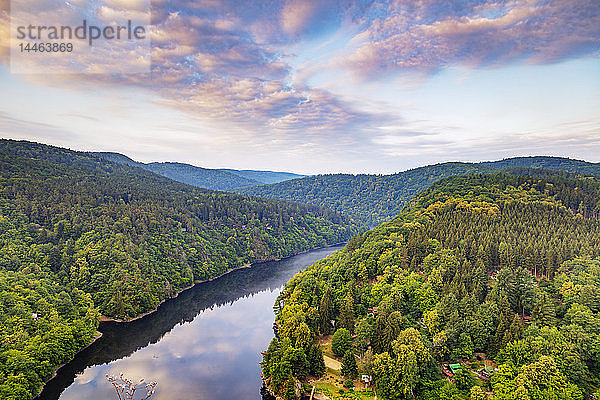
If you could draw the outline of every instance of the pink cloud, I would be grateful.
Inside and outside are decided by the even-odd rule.
[[[246,2],[219,0],[200,2],[183,0],[171,2],[155,2],[152,14],[152,72],[151,76],[129,75],[111,77],[98,81],[84,76],[68,78],[63,84],[77,86],[83,79],[87,85],[129,85],[144,88],[159,94],[162,102],[201,118],[262,132],[320,134],[327,132],[354,132],[347,135],[372,132],[373,125],[399,119],[393,111],[384,115],[360,110],[362,105],[343,100],[334,93],[309,86],[304,79],[299,79],[292,65],[294,56],[287,53],[290,48],[315,33],[324,22],[342,19],[355,27],[354,34],[339,57],[328,56],[318,68],[337,67],[366,79],[377,78],[383,74],[413,70],[429,73],[454,65],[481,67],[498,66],[524,59],[534,63],[547,63],[578,55],[597,54],[600,37],[600,2],[596,0],[557,0],[549,2],[523,1],[464,3],[427,0],[363,5],[357,2],[301,1]],[[105,5],[115,7],[128,3],[124,0],[109,0]],[[110,54],[100,53],[98,57],[110,59]],[[7,51],[0,46],[0,56]],[[107,19],[111,10],[105,9]]]
[[[501,5],[493,2],[485,3],[471,9],[443,9],[431,2],[423,2],[412,8],[403,3],[391,7],[386,18],[373,20],[363,34],[361,43],[354,51],[338,59],[338,65],[351,69],[355,74],[364,78],[383,73],[409,69],[430,72],[453,65],[466,65],[476,67],[500,65],[523,59],[536,63],[552,62],[583,54],[600,54],[600,2],[593,0],[557,0],[550,2],[506,2]]]
[[[314,14],[317,8],[317,3],[303,0],[288,0],[281,11],[281,27],[289,35],[294,36],[301,32],[306,26],[309,20]]]

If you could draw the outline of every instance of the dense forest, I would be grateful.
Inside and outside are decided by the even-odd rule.
[[[30,399],[55,368],[92,340],[100,314],[126,320],[153,310],[160,302],[195,282],[208,279],[253,262],[282,258],[312,248],[345,241],[360,229],[349,217],[318,207],[205,190],[176,182],[140,168],[111,162],[97,156],[34,143],[0,140],[0,364],[0,399]]]
[[[245,170],[223,169],[219,169],[222,171],[230,172],[239,176],[241,176],[251,180],[257,181],[261,184],[270,184],[282,182],[288,180],[302,178],[307,175],[303,175],[287,172],[266,171],[262,170]]]
[[[561,157],[541,156],[532,156],[528,157],[515,157],[496,161],[479,163],[483,166],[489,166],[496,169],[515,168],[513,167],[536,169],[544,169],[558,171],[562,171],[586,175],[600,175],[600,163],[594,163],[573,159]]]
[[[442,178],[470,173],[489,173],[498,172],[498,169],[515,169],[519,174],[524,169],[536,169],[540,168],[592,175],[600,175],[600,165],[571,159],[555,157],[521,157],[492,162],[476,163],[445,163],[421,167],[391,175],[363,175],[335,174],[311,176],[270,185],[253,186],[236,189],[236,192],[270,198],[276,198],[327,207],[353,216],[370,225],[376,225],[389,220],[400,213],[403,206],[421,191],[427,188],[436,181]]]
[[[288,189],[279,195],[313,205],[206,190],[163,177],[118,154],[110,157],[21,141],[0,140],[0,399],[31,400],[57,367],[94,339],[100,315],[127,320],[151,311],[162,301],[186,287],[256,261],[279,259],[311,248],[351,240],[344,249],[308,268],[290,281],[276,303],[277,335],[263,356],[263,376],[270,390],[285,399],[296,398],[308,376],[319,386],[319,377],[331,373],[323,355],[341,363],[340,375],[352,386],[360,372],[371,377],[379,399],[492,399],[501,400],[582,399],[600,386],[600,184],[598,178],[530,169],[541,167],[597,175],[597,165],[572,160],[542,157],[477,164],[453,163],[436,165],[389,176],[331,175],[303,178],[267,187]],[[398,217],[362,235],[362,224],[384,221],[394,214]],[[508,167],[507,173],[482,174]],[[409,201],[419,190],[429,187],[414,200]],[[253,174],[236,176],[251,180]],[[351,216],[362,216],[359,224]]]
[[[94,336],[98,323],[98,315],[90,295],[70,285],[59,285],[50,275],[27,269],[21,271],[0,271],[0,399],[29,399],[36,395],[42,385],[52,374],[58,365],[70,361],[78,350],[90,343]]]
[[[262,375],[270,391],[283,399],[297,398],[307,380],[331,397],[373,398],[374,389],[379,400],[411,399],[580,400],[597,391],[600,384],[600,182],[596,179],[549,173],[542,177],[500,174],[459,176],[441,180],[408,204],[395,219],[352,239],[344,248],[293,277],[275,303],[277,333],[263,357]],[[373,377],[373,386],[354,393],[352,386],[359,387],[359,373]],[[324,352],[329,353],[325,358],[341,360],[341,371],[334,372],[324,361]],[[339,376],[347,380],[346,389],[332,386]]]
[[[260,184],[258,181],[244,177],[225,171],[215,170],[198,167],[183,163],[167,162],[154,162],[152,163],[144,164],[143,168],[174,180],[183,183],[212,190],[225,190],[238,187],[249,186]]]
[[[286,180],[300,178],[305,176],[286,172],[225,169],[213,169],[198,167],[190,164],[171,162],[159,162],[145,163],[137,162],[126,156],[119,153],[99,152],[90,154],[111,161],[132,166],[136,166],[156,173],[182,183],[212,190],[227,190],[242,187],[278,183]]]

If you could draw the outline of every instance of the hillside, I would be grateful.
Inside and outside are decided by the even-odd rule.
[[[0,306],[3,310],[0,331],[0,399],[28,399],[37,393],[42,382],[48,379],[56,366],[70,359],[75,352],[91,340],[98,320],[98,311],[104,315],[126,319],[151,311],[162,301],[195,282],[211,278],[253,262],[281,258],[312,248],[345,241],[359,230],[353,221],[334,212],[317,207],[204,190],[170,180],[138,167],[114,163],[92,155],[35,143],[0,140]]]
[[[489,166],[498,169],[520,167],[518,168],[545,169],[559,171],[563,171],[587,175],[600,175],[600,163],[590,163],[585,161],[560,157],[540,156],[532,156],[530,157],[519,157],[490,162],[484,162],[480,165]]]
[[[331,208],[354,216],[371,225],[376,225],[389,220],[399,213],[403,206],[419,192],[427,188],[436,181],[442,178],[470,173],[485,173],[494,172],[499,169],[514,168],[522,169],[541,168],[579,173],[589,175],[600,175],[600,164],[555,157],[521,157],[492,162],[476,163],[446,163],[426,166],[390,175],[363,175],[333,174],[312,176],[270,185],[254,186],[235,189],[238,193],[270,198],[277,198]]]
[[[249,179],[226,171],[202,168],[183,163],[165,162],[161,163],[155,162],[154,163],[144,164],[142,167],[158,174],[183,183],[198,187],[214,190],[225,190],[237,187],[260,185],[260,182],[253,179]]]
[[[301,178],[305,176],[286,172],[225,169],[211,169],[199,167],[185,163],[169,162],[159,162],[145,163],[137,162],[126,156],[119,153],[105,152],[96,152],[91,154],[113,162],[139,167],[169,178],[179,182],[202,188],[213,190],[229,190],[240,187],[277,183],[291,179]]]
[[[277,183],[289,180],[301,178],[306,177],[306,175],[302,175],[286,172],[263,171],[255,170],[244,170],[224,169],[219,170],[231,173],[250,180],[258,182],[258,184],[270,184]]]
[[[581,400],[600,386],[600,237],[600,183],[597,179],[550,176],[545,178],[496,174],[445,178],[417,197],[395,219],[351,240],[344,249],[304,270],[289,282],[276,303],[277,333],[263,359],[263,374],[271,391],[286,399],[295,398],[295,382],[304,380],[308,374],[322,378],[312,384],[334,399],[344,392],[340,379],[353,379],[352,385],[359,387],[357,374],[372,374],[379,399],[478,399]],[[322,353],[342,362],[341,370],[325,369]],[[363,399],[373,399],[373,391],[360,392]],[[314,340],[333,333],[333,339]],[[461,364],[451,372],[448,364]]]

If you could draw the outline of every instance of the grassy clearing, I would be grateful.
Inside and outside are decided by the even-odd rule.
[[[371,400],[375,398],[375,394],[372,390],[365,388],[364,384],[358,379],[353,381],[354,387],[350,389],[344,387],[345,378],[341,374],[341,359],[334,354],[331,350],[331,336],[320,337],[318,342],[323,352],[326,366],[326,374],[321,378],[309,383],[316,386],[316,393],[321,393],[332,400],[337,399]]]

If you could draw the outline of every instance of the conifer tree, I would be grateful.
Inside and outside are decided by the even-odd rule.
[[[344,355],[342,360],[341,367],[341,372],[343,376],[349,379],[356,379],[358,376],[358,369],[354,354],[353,354],[352,350],[348,350]]]
[[[355,332],[354,331],[354,304],[352,296],[349,292],[345,297],[344,301],[340,315],[339,322],[339,327],[344,328],[351,333]]]

